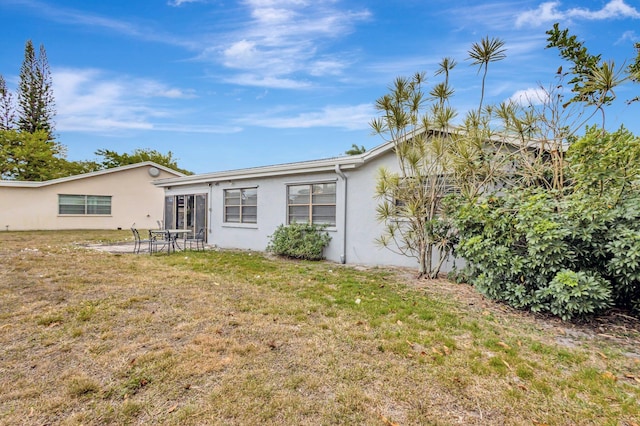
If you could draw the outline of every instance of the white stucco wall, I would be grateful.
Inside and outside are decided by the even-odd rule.
[[[399,172],[398,158],[392,150],[374,159],[363,166],[347,174],[349,188],[347,210],[347,248],[346,253],[347,263],[374,265],[403,266],[417,268],[418,263],[417,259],[399,254],[388,248],[382,247],[374,241],[384,233],[385,225],[377,220],[376,209],[380,201],[375,196],[378,173],[382,166],[393,172]],[[451,256],[442,266],[441,272],[448,272],[454,267],[454,260]],[[459,258],[456,262],[458,267],[462,266],[463,262]],[[438,254],[434,253],[433,262],[438,262]]]
[[[233,179],[203,184],[182,185],[166,189],[166,195],[175,195],[201,193],[209,193],[208,244],[224,248],[248,249],[262,251],[267,247],[271,235],[279,225],[287,223],[287,185],[309,183],[336,182],[336,226],[328,229],[332,239],[324,254],[328,260],[353,264],[374,265],[385,265],[417,267],[416,259],[397,254],[390,250],[377,245],[374,240],[382,234],[384,226],[376,220],[376,208],[378,201],[375,197],[376,178],[379,168],[384,166],[391,170],[398,170],[397,160],[394,152],[390,151],[354,169],[342,172],[302,173],[271,177],[247,179]],[[258,187],[258,224],[224,224],[224,189],[248,187]],[[452,264],[447,264],[442,270],[447,271]]]
[[[320,174],[263,178],[257,179],[241,179],[214,183],[210,185],[196,184],[167,189],[166,196],[200,193],[207,193],[209,198],[208,237],[208,244],[224,248],[248,249],[260,251],[265,250],[273,233],[278,226],[287,222],[287,185],[294,184],[336,182],[337,201],[342,199],[344,188],[335,173],[318,173]],[[258,187],[258,217],[257,224],[224,223],[224,190]],[[331,245],[327,248],[326,253],[327,258],[338,261],[341,255],[339,242],[342,233],[337,226],[328,229],[332,239]],[[342,208],[337,205],[337,224],[344,222]]]

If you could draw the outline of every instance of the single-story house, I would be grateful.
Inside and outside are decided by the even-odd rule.
[[[157,179],[178,178],[186,175],[153,162],[148,161],[139,163],[41,182],[23,181],[0,181],[0,230],[52,230],[75,229],[128,229],[135,223],[136,227],[146,229],[157,228],[159,221],[163,220],[163,208],[164,190],[154,185],[153,181]]]
[[[374,197],[378,171],[383,166],[395,172],[399,168],[393,142],[380,145],[363,154],[310,161],[201,174],[157,180],[154,184],[165,191],[165,222],[168,227],[206,229],[207,244],[223,248],[265,250],[273,233],[279,225],[295,222],[309,222],[326,225],[332,240],[324,252],[328,260],[343,263],[371,265],[417,266],[416,259],[403,256],[378,245],[374,240],[383,234],[384,224],[377,222],[376,209],[379,201]],[[443,267],[443,271],[452,268],[450,264]]]

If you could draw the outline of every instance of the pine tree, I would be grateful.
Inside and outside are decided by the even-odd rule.
[[[15,115],[11,92],[6,88],[6,83],[2,75],[0,75],[0,130],[9,130],[13,128],[15,123]]]
[[[49,140],[53,140],[54,126],[52,120],[55,113],[50,71],[44,46],[40,45],[39,55],[36,55],[32,41],[28,40],[25,46],[24,60],[20,72],[20,80],[18,92],[18,116],[17,123],[19,130],[31,133],[41,130],[46,131],[49,136]]]

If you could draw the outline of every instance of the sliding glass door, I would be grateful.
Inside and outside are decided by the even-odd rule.
[[[207,233],[207,194],[190,194],[186,195],[165,196],[165,228],[170,229],[190,229],[194,235],[201,229],[205,229],[205,238]]]

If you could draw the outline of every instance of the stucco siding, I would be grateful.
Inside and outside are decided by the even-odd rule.
[[[157,221],[163,219],[163,207],[164,191],[151,183],[154,179],[148,173],[150,166],[141,166],[104,174],[92,175],[82,178],[34,187],[22,187],[0,186],[0,227],[5,230],[46,230],[79,229],[128,229],[134,222],[136,227],[145,229],[157,227]],[[59,194],[74,195],[94,195],[111,196],[111,215],[58,215],[58,198]],[[160,169],[160,175],[156,178],[167,178],[177,176]]]
[[[385,143],[364,154],[312,161],[217,172],[156,182],[157,186],[165,188],[167,196],[207,193],[209,202],[208,233],[208,244],[224,248],[248,249],[262,251],[267,247],[270,237],[279,225],[287,223],[287,185],[336,182],[336,225],[327,229],[331,238],[330,244],[325,250],[325,258],[331,261],[350,264],[402,266],[417,268],[418,262],[415,258],[402,255],[391,249],[379,246],[375,240],[384,233],[385,224],[378,222],[376,210],[379,202],[375,195],[379,170],[384,167],[391,171],[399,171],[398,161],[392,143]],[[257,224],[233,224],[224,222],[224,189],[236,189],[257,187]],[[442,271],[446,272],[452,268],[452,261],[443,265]]]
[[[278,177],[251,179],[240,179],[214,183],[210,185],[188,185],[167,189],[166,196],[200,193],[207,193],[209,197],[208,244],[224,248],[245,249],[264,251],[269,243],[271,236],[278,226],[287,222],[287,185],[294,184],[336,182],[336,197],[339,201],[343,196],[344,189],[335,173],[320,173]],[[224,223],[224,190],[241,188],[257,188],[257,224]],[[341,255],[340,242],[342,235],[337,226],[328,228],[332,241],[330,246],[326,251],[327,258],[338,261]],[[339,224],[344,221],[341,207],[337,206],[337,215],[336,220]]]

